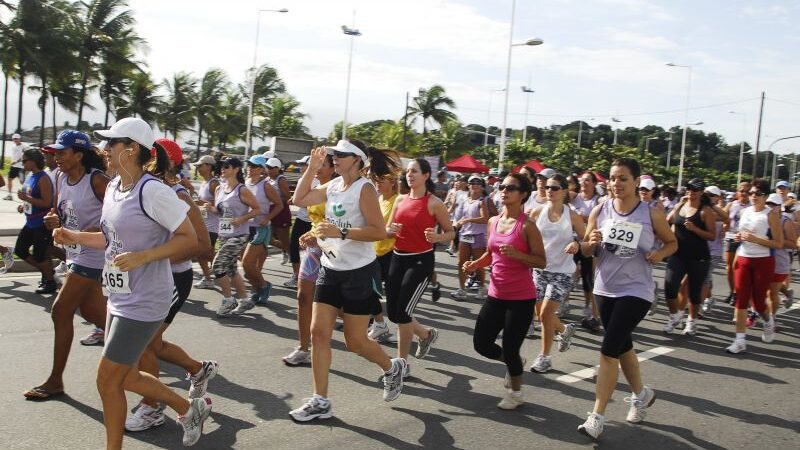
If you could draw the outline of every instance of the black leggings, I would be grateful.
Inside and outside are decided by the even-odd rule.
[[[665,279],[665,297],[669,300],[676,299],[679,292],[681,283],[685,275],[688,275],[688,282],[689,300],[694,305],[700,304],[702,300],[702,291],[704,282],[707,276],[710,265],[710,259],[700,260],[694,260],[682,258],[676,255],[673,255],[668,258]]]
[[[580,265],[580,268],[583,292],[592,292],[594,285],[594,260],[593,256],[584,256],[579,252],[575,254],[575,262]]]
[[[533,318],[535,299],[525,300],[500,300],[489,296],[481,309],[477,318],[473,338],[474,349],[480,354],[486,358],[505,362],[510,376],[518,376],[522,374],[523,368],[519,352]],[[497,335],[503,330],[502,347],[496,344]]]
[[[299,238],[304,234],[311,230],[312,226],[311,222],[308,222],[300,219],[296,219],[291,229],[289,253],[290,257],[290,262],[293,264],[300,264],[300,259]]]
[[[602,322],[605,331],[601,348],[601,354],[615,359],[633,348],[632,332],[649,311],[652,302],[640,298],[631,296],[617,297],[608,297],[595,294],[596,299]]]
[[[44,226],[36,228],[31,228],[25,225],[19,233],[14,247],[15,253],[20,259],[25,260],[32,255],[37,264],[45,261],[47,257],[47,249],[52,243],[52,232]],[[30,249],[31,245],[33,248],[33,253],[31,254]]]
[[[386,288],[387,310],[388,316],[391,321],[398,324],[406,324],[412,322],[413,312],[420,298],[424,294],[433,272],[435,258],[433,250],[425,253],[404,255],[392,252],[392,258],[385,284]]]

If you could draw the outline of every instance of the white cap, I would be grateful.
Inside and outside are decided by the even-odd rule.
[[[648,191],[653,190],[656,186],[656,185],[655,181],[651,178],[642,178],[640,182],[640,183],[639,187],[647,189]]]
[[[108,141],[106,140],[102,140],[97,144],[97,148],[101,151],[105,151],[106,147],[107,147]]]
[[[300,159],[295,161],[296,164],[300,164],[307,165],[310,159],[310,155],[306,155]]]
[[[705,192],[716,196],[721,196],[722,192],[719,187],[713,185],[705,188]]]
[[[540,176],[545,178],[548,179],[554,176],[557,173],[551,168],[544,168],[543,170],[537,173],[537,176]]]
[[[12,140],[17,139],[21,139],[21,135],[18,133],[14,133],[12,136]]]
[[[270,167],[277,167],[282,169],[283,167],[282,162],[277,158],[273,157],[268,159],[267,160],[265,165],[269,168]]]
[[[209,155],[203,155],[199,160],[193,163],[190,164],[195,167],[204,164],[209,164],[213,166],[217,163],[214,157]]]
[[[788,197],[794,199],[796,199],[796,197],[795,193],[791,192],[789,194],[788,192]]]
[[[95,134],[105,139],[122,138],[128,138],[148,148],[152,148],[155,141],[155,137],[152,129],[144,120],[137,118],[123,118],[115,123],[110,129],[106,130],[95,131]]]
[[[358,147],[345,140],[339,140],[336,146],[331,147],[327,147],[327,153],[332,154],[335,152],[340,152],[354,154],[360,157],[365,164],[369,162],[366,154]]]
[[[275,151],[273,150],[269,150],[262,154],[262,156],[266,159],[275,158]]]
[[[773,204],[782,206],[783,204],[782,196],[780,194],[774,193],[769,195],[766,201],[766,203],[773,203]]]

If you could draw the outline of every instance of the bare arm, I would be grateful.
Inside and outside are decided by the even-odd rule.
[[[327,199],[326,190],[327,192],[327,183],[312,190],[311,185],[316,173],[322,166],[327,155],[327,151],[323,146],[312,150],[308,168],[301,177],[296,187],[292,200],[293,204],[302,207],[310,206],[325,202]]]
[[[255,196],[247,189],[242,186],[239,190],[239,194],[242,202],[250,208],[249,212],[242,216],[235,218],[231,223],[235,225],[240,225],[255,217],[261,215],[260,207]]]
[[[663,244],[661,248],[648,254],[646,259],[652,264],[657,263],[676,252],[678,247],[677,241],[667,222],[663,211],[651,209],[651,220],[653,227],[654,234]]]
[[[285,208],[279,194],[275,190],[272,186],[265,182],[264,185],[265,195],[274,206],[266,215],[266,218],[259,225],[267,225]]]
[[[157,247],[138,252],[129,252],[123,253],[115,257],[114,262],[122,271],[130,271],[142,266],[151,262],[167,259],[181,261],[191,258],[197,251],[197,237],[194,229],[191,224],[190,219],[187,217],[175,231],[172,237],[165,243]]]
[[[374,188],[369,184],[364,184],[361,192],[359,204],[361,213],[364,217],[366,222],[366,226],[359,228],[352,228],[348,229],[347,239],[359,241],[370,242],[379,241],[387,238],[384,221],[381,212],[377,194]],[[335,224],[328,222],[323,222],[317,226],[316,232],[319,234],[328,238],[341,238],[341,229]]]
[[[434,228],[426,229],[426,239],[432,243],[449,241],[455,238],[455,232],[446,207],[440,199],[436,197],[432,197],[429,203],[429,212],[431,212],[435,218],[437,224],[442,228],[442,233],[436,233]]]
[[[194,230],[197,237],[197,253],[191,257],[203,255],[207,257],[212,256],[208,259],[213,259],[213,251],[208,231],[198,206],[194,204],[190,195],[186,191],[182,191],[177,194],[180,199],[189,206],[189,210],[187,216]],[[171,258],[170,261],[174,263],[183,261],[187,258],[181,259],[177,259]]]
[[[792,220],[786,220],[783,225],[784,238],[783,249],[797,249],[797,234],[795,225]]]

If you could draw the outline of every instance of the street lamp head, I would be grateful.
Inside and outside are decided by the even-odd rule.
[[[532,39],[528,39],[525,43],[525,45],[532,46],[540,45],[543,44],[543,40],[540,38],[530,38]]]
[[[533,93],[536,92],[532,89],[526,86],[521,86],[521,88],[522,92],[527,93]]]
[[[354,36],[361,36],[362,34],[359,30],[350,28],[345,25],[342,25],[341,28],[343,32],[345,35]]]
[[[287,13],[290,11],[286,8],[282,8],[277,11],[280,13]]]
[[[611,118],[612,122],[616,122],[617,123],[621,122],[621,120],[615,117],[613,117]]]
[[[695,125],[695,126],[699,125],[703,125],[705,123],[702,121],[696,121],[688,124],[689,125]]]
[[[670,62],[665,64],[668,66],[673,67],[677,66],[674,63]]]

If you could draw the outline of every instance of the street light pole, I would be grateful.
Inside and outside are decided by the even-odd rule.
[[[577,138],[577,146],[579,150],[581,147],[582,128],[583,120],[581,119],[579,119],[579,128]]]
[[[769,146],[767,150],[767,152],[771,152],[771,149],[774,144],[780,141],[792,139],[800,138],[800,135],[796,135],[794,136],[790,136],[779,138],[773,141]],[[771,182],[774,189],[775,180],[774,182],[775,167],[773,167],[773,180],[771,180]],[[777,156],[778,155],[773,155],[773,166],[776,164]],[[764,178],[767,177],[765,173]],[[765,166],[767,165],[766,163]]]
[[[523,133],[523,143],[525,143],[527,139],[527,130],[528,122],[529,104],[530,94],[533,94],[535,91],[531,87],[531,77],[529,73],[528,82],[528,86],[522,86],[522,92],[526,94],[525,120],[524,124]]]
[[[273,9],[259,9],[257,13],[257,21],[254,53],[253,60],[253,64],[250,71],[251,73],[251,80],[249,94],[248,111],[248,115],[246,131],[246,139],[244,157],[247,159],[252,148],[251,136],[253,115],[255,83],[257,76],[257,61],[259,41],[260,31],[260,18],[262,12],[270,12],[287,13],[289,10],[285,8],[275,10]]]
[[[692,66],[688,65],[680,65],[672,63],[667,63],[667,66],[674,67],[680,67],[688,69],[686,101],[684,119],[684,125],[682,137],[680,158],[678,180],[678,187],[682,186],[683,171],[685,155],[685,149],[688,125],[688,117],[690,101],[692,70]]]
[[[346,85],[346,90],[344,114],[342,126],[342,140],[346,139],[348,109],[349,105],[349,98],[351,74],[354,40],[356,36],[361,36],[361,32],[355,28],[355,19],[356,13],[354,9],[353,14],[353,28],[350,28],[344,25],[342,27],[343,33],[350,36],[350,47],[348,65]]]
[[[484,141],[483,145],[486,146],[488,145],[488,141],[489,131],[491,120],[491,114],[493,94],[496,92],[501,92],[506,90],[504,89],[494,89],[490,90],[489,101],[487,112],[487,120],[484,135]]]
[[[673,140],[673,134],[671,131],[668,140],[668,153],[667,155],[666,168],[668,172],[670,167],[671,161],[671,151]]]
[[[613,145],[617,145],[618,143],[617,135],[618,131],[618,129],[615,125],[614,132]],[[612,123],[617,123],[621,122],[621,120],[615,117],[611,117]]]
[[[736,185],[738,186],[741,182],[743,163],[744,145],[745,141],[746,127],[747,117],[746,113],[740,113],[732,110],[728,113],[742,116],[742,136],[740,146],[740,151]]]

